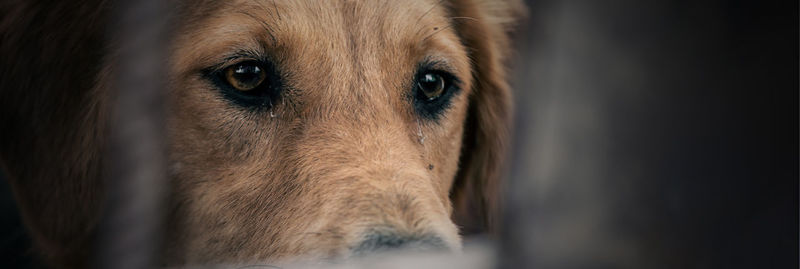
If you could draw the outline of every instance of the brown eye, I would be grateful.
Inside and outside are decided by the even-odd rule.
[[[262,67],[255,63],[242,63],[226,68],[224,71],[225,80],[235,89],[241,91],[249,91],[258,87],[265,79],[267,75]]]
[[[436,68],[436,62],[423,62],[415,74],[412,92],[413,104],[416,112],[423,118],[436,121],[450,106],[451,99],[460,92],[460,81],[450,72]]]
[[[441,75],[433,73],[425,73],[418,78],[417,83],[420,90],[429,102],[441,96],[444,91],[445,87],[445,81]]]

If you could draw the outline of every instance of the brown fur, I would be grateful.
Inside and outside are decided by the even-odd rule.
[[[460,246],[459,227],[465,234],[495,228],[499,184],[510,119],[510,98],[503,62],[509,50],[507,33],[519,4],[481,0],[428,1],[189,1],[179,5],[170,65],[169,149],[171,188],[169,236],[165,264],[277,260],[295,257],[343,257],[371,230],[392,229],[407,235],[438,235],[455,250]],[[24,1],[6,1],[0,4],[2,44],[2,136],[0,140],[0,157],[38,247],[53,263],[68,267],[85,265],[99,213],[104,137],[105,89],[114,58],[102,62],[101,38],[104,3],[65,4],[61,7],[41,6]],[[271,111],[251,112],[232,105],[201,75],[203,69],[222,62],[226,56],[243,50],[266,54],[277,65],[287,89]],[[426,58],[441,61],[462,83],[462,89],[439,120],[420,119],[407,97],[418,63]],[[46,79],[32,77],[41,72]]]

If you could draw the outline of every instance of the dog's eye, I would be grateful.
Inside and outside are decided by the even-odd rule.
[[[256,88],[265,80],[266,74],[262,67],[254,63],[244,63],[225,68],[224,73],[227,83],[237,90],[242,91],[249,91]]]
[[[447,72],[427,67],[419,69],[414,81],[414,105],[416,110],[422,117],[436,120],[450,104],[450,99],[459,90],[456,78],[451,74]]]
[[[279,97],[282,84],[278,73],[273,64],[265,60],[246,60],[220,69],[210,68],[205,71],[206,77],[219,89],[221,94],[227,99],[233,103],[249,109],[259,109],[271,107]]]
[[[429,102],[439,97],[444,92],[445,86],[445,80],[441,75],[433,73],[424,73],[419,79],[418,77],[417,83],[420,90]]]

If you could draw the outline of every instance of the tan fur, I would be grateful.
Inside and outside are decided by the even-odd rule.
[[[518,4],[484,0],[418,1],[281,1],[238,0],[234,1],[190,1],[180,4],[170,62],[169,148],[171,191],[166,265],[281,260],[299,256],[319,258],[344,257],[371,230],[392,229],[407,235],[438,235],[453,249],[460,248],[459,225],[464,233],[483,231],[495,227],[499,182],[510,122],[510,96],[503,63],[509,49],[507,34]],[[105,76],[99,75],[96,90],[80,93],[93,106],[79,106],[79,101],[67,104],[73,111],[63,130],[77,132],[54,148],[36,148],[29,154],[3,140],[1,155],[29,225],[43,251],[59,264],[80,267],[87,253],[64,250],[71,238],[92,238],[101,170],[102,128]],[[239,51],[254,51],[268,55],[280,72],[287,89],[270,111],[253,112],[241,108],[221,97],[218,90],[202,76],[202,69],[223,62],[226,56]],[[408,96],[418,63],[429,58],[444,63],[461,82],[462,89],[439,120],[422,119],[416,114]],[[63,210],[44,217],[33,213],[37,204],[59,203],[68,198],[89,209],[75,222],[66,223]],[[31,174],[35,163],[63,151],[63,167]],[[21,139],[28,131],[4,116],[4,130],[16,130],[8,139]],[[4,82],[2,91],[37,95],[36,90]],[[53,188],[60,195],[46,198],[39,193],[57,177],[62,184]],[[77,144],[99,149],[86,156],[75,152]],[[15,32],[13,23],[2,22],[3,35]],[[115,60],[109,57],[101,70],[110,70]],[[19,162],[11,160],[24,153],[30,158]],[[34,122],[43,120],[32,115],[19,115]],[[87,195],[74,192],[77,186],[88,189]],[[3,79],[17,74],[4,68]],[[74,248],[89,249],[89,242],[83,242]],[[70,228],[62,231],[51,231],[64,225]],[[46,113],[56,113],[53,108],[44,107]],[[14,50],[4,45],[4,54]]]

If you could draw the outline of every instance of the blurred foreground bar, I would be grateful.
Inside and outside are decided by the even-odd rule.
[[[167,185],[166,176],[164,105],[165,101],[164,81],[167,38],[167,17],[166,2],[157,0],[127,1],[116,1],[116,17],[110,34],[120,47],[119,56],[115,63],[115,80],[112,110],[114,114],[110,126],[111,139],[110,143],[109,177],[106,182],[108,191],[107,206],[104,213],[98,247],[98,267],[103,268],[154,268],[158,265],[160,245],[164,223],[164,196]]]
[[[531,9],[530,20],[519,34],[514,84],[517,112],[512,173],[509,183],[504,235],[499,258],[503,268],[798,268],[798,107],[798,2],[734,1],[539,0],[528,3]]]

